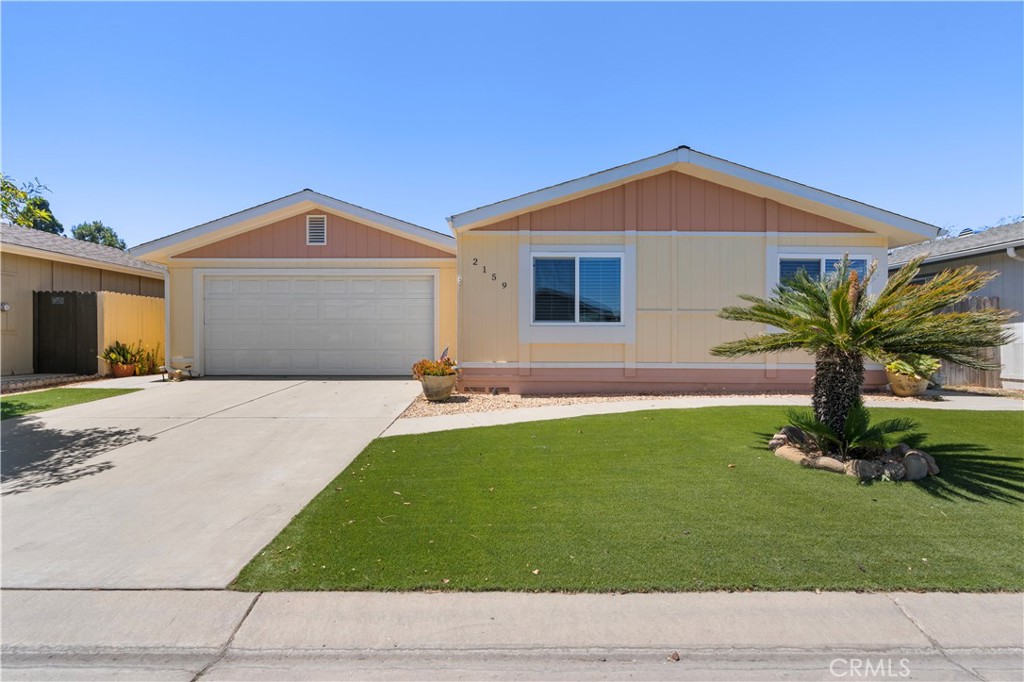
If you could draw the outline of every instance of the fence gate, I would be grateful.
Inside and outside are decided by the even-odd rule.
[[[940,369],[943,384],[950,386],[971,386],[993,388],[1002,388],[1000,370],[984,371],[965,367],[942,360]],[[999,307],[999,297],[991,297],[975,296],[943,309],[942,312],[963,312],[985,310]],[[1001,362],[1001,348],[992,348],[980,349],[979,353],[982,358],[999,366]]]
[[[33,357],[34,371],[38,373],[95,374],[97,369],[97,298],[95,292],[34,292],[34,330]]]

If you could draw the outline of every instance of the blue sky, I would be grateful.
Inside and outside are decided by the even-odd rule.
[[[444,232],[446,216],[683,145],[942,226],[975,227],[1024,212],[1024,14],[1021,3],[682,4],[341,4],[199,3],[25,4],[4,1],[0,7],[2,23],[2,171],[22,181],[36,177],[49,186],[51,205],[65,226],[100,218],[133,245],[308,187],[335,197]]]

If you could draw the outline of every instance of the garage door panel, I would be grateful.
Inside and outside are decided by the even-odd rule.
[[[291,281],[286,279],[269,279],[263,281],[263,294],[270,296],[289,296],[292,294]]]
[[[422,298],[426,297],[433,298],[434,288],[432,279],[422,279],[420,280],[408,280],[406,286],[406,293],[410,296]]]
[[[286,277],[269,275],[254,277],[207,277],[205,284],[205,313],[206,373],[211,374],[374,374],[407,375],[413,362],[433,354],[434,336],[433,280],[429,277]]]

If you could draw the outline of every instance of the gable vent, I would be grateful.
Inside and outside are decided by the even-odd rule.
[[[321,215],[317,216],[306,216],[307,245],[326,245],[326,216]]]

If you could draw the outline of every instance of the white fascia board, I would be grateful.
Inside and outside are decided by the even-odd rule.
[[[305,204],[312,206],[321,206],[359,221],[455,254],[455,240],[449,236],[309,190],[304,190],[276,200],[133,247],[128,252],[137,257],[143,257],[165,251],[171,247],[212,235],[238,225]]]
[[[328,208],[355,218],[361,222],[387,228],[404,236],[411,237],[423,242],[454,254],[456,250],[455,238],[429,229],[382,214],[321,194],[310,192],[315,197],[313,201]]]
[[[920,240],[899,240],[909,243],[935,237],[939,231],[938,227],[821,190],[715,157],[687,148],[679,148],[664,153],[466,212],[452,216],[447,219],[453,232],[459,232],[521,213],[546,204],[556,203],[609,186],[613,186],[647,174],[672,169],[691,174],[698,168],[768,190],[799,198],[905,232],[920,236]]]
[[[687,160],[682,162],[734,177],[739,180],[748,182],[796,196],[874,221],[887,224],[898,229],[914,233],[926,238],[936,237],[940,228],[935,226],[799,183],[766,173],[693,150],[679,150],[687,153]]]

